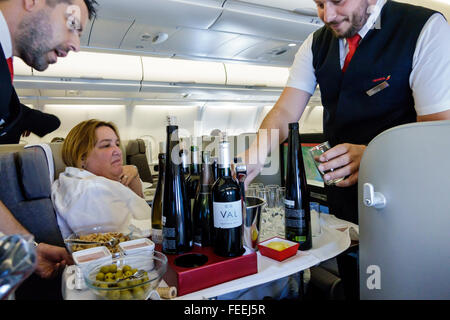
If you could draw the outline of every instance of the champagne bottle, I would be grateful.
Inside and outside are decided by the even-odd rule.
[[[191,158],[190,173],[186,179],[186,184],[188,197],[190,202],[191,210],[193,210],[194,206],[195,199],[199,190],[201,170],[199,162],[199,152],[197,146],[191,146]]]
[[[242,201],[239,184],[233,178],[231,174],[230,163],[230,144],[224,134],[219,145],[219,152],[218,171],[219,177],[214,184],[212,189],[213,209],[214,235],[214,251],[218,256],[230,257],[239,256],[244,253],[242,237],[243,227]]]
[[[188,153],[186,149],[182,148],[180,152],[181,159],[182,163],[182,172],[186,179],[189,174],[189,168],[188,157]]]
[[[201,173],[200,188],[195,200],[193,213],[194,235],[194,244],[196,244],[204,247],[211,246],[213,238],[212,236],[213,232],[213,215],[212,186],[214,183],[213,170],[209,151],[208,153],[206,150],[203,154],[203,162],[201,166]]]
[[[179,149],[180,148],[178,136],[178,127],[175,123],[175,117],[169,117],[167,129],[166,160],[164,183],[163,210],[163,236],[162,251],[168,254],[178,254],[190,251],[192,248],[192,222],[188,199],[186,193],[184,176],[182,172],[182,168]]]
[[[164,154],[161,149],[158,158],[158,170],[159,172],[158,177],[158,181],[152,205],[152,239],[154,243],[161,244],[162,242],[162,219],[163,201],[165,169],[165,152]]]
[[[286,239],[300,243],[299,250],[308,250],[312,248],[310,213],[309,200],[307,189],[307,185],[300,140],[298,123],[290,123],[289,126],[286,182],[285,211],[285,227]]]

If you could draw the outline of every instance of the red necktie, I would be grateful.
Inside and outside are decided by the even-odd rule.
[[[356,35],[350,38],[347,38],[347,40],[349,47],[349,51],[345,59],[344,65],[342,71],[345,72],[358,46],[361,39],[361,35],[357,34]]]
[[[13,64],[12,57],[11,57],[7,59],[7,62],[9,69],[11,77],[11,82],[13,82],[13,78],[14,74],[13,69]]]

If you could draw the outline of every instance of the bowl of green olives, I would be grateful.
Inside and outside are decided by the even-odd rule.
[[[167,257],[160,252],[155,251],[151,253],[136,254],[128,256],[121,256],[113,259],[111,264],[107,264],[103,263],[99,264],[93,264],[84,270],[84,276],[87,287],[96,294],[97,298],[111,300],[143,300],[147,299],[151,292],[158,287],[167,269]]]

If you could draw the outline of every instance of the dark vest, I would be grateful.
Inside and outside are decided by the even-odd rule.
[[[2,47],[0,43],[0,121],[2,118],[6,122],[0,125],[0,137],[6,132],[7,133],[17,122],[20,118],[22,113],[22,108],[20,102],[11,82],[10,74],[6,59],[4,57],[4,53]]]
[[[370,30],[360,43],[345,73],[341,71],[339,55],[339,40],[328,28],[323,27],[314,33],[312,48],[313,56],[313,64],[320,89],[324,113],[323,123],[325,136],[330,142],[332,146],[345,142],[357,144],[368,144],[375,136],[388,129],[399,125],[416,121],[416,115],[412,93],[409,83],[409,77],[412,70],[413,56],[418,38],[423,27],[434,11],[425,8],[389,1],[384,6],[381,13],[381,28]],[[389,87],[371,96],[367,96],[367,91],[384,81],[373,81],[390,75]]]
[[[328,28],[323,27],[314,33],[312,48],[315,73],[321,92],[322,103],[324,107],[323,124],[325,136],[332,146],[342,143],[367,144],[376,136],[387,129],[403,124],[417,121],[413,97],[409,81],[416,44],[421,31],[428,20],[435,12],[425,8],[389,1],[384,6],[381,13],[381,28],[370,30],[361,41],[345,73],[340,68],[339,40]],[[330,212],[340,218],[351,222],[358,223],[357,185],[348,188],[326,187]],[[389,76],[388,87],[369,97],[366,92],[384,81],[379,79]]]

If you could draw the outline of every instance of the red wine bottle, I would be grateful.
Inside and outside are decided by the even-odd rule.
[[[225,134],[220,141],[219,148],[218,173],[219,177],[214,184],[212,189],[214,233],[214,251],[217,255],[225,257],[233,257],[242,255],[244,252],[242,236],[243,228],[242,202],[240,188],[237,182],[232,177],[230,165],[230,146]]]
[[[307,189],[307,183],[302,154],[298,123],[289,123],[288,147],[286,181],[285,212],[285,227],[286,239],[300,243],[299,250],[309,250],[312,246],[309,196]]]

